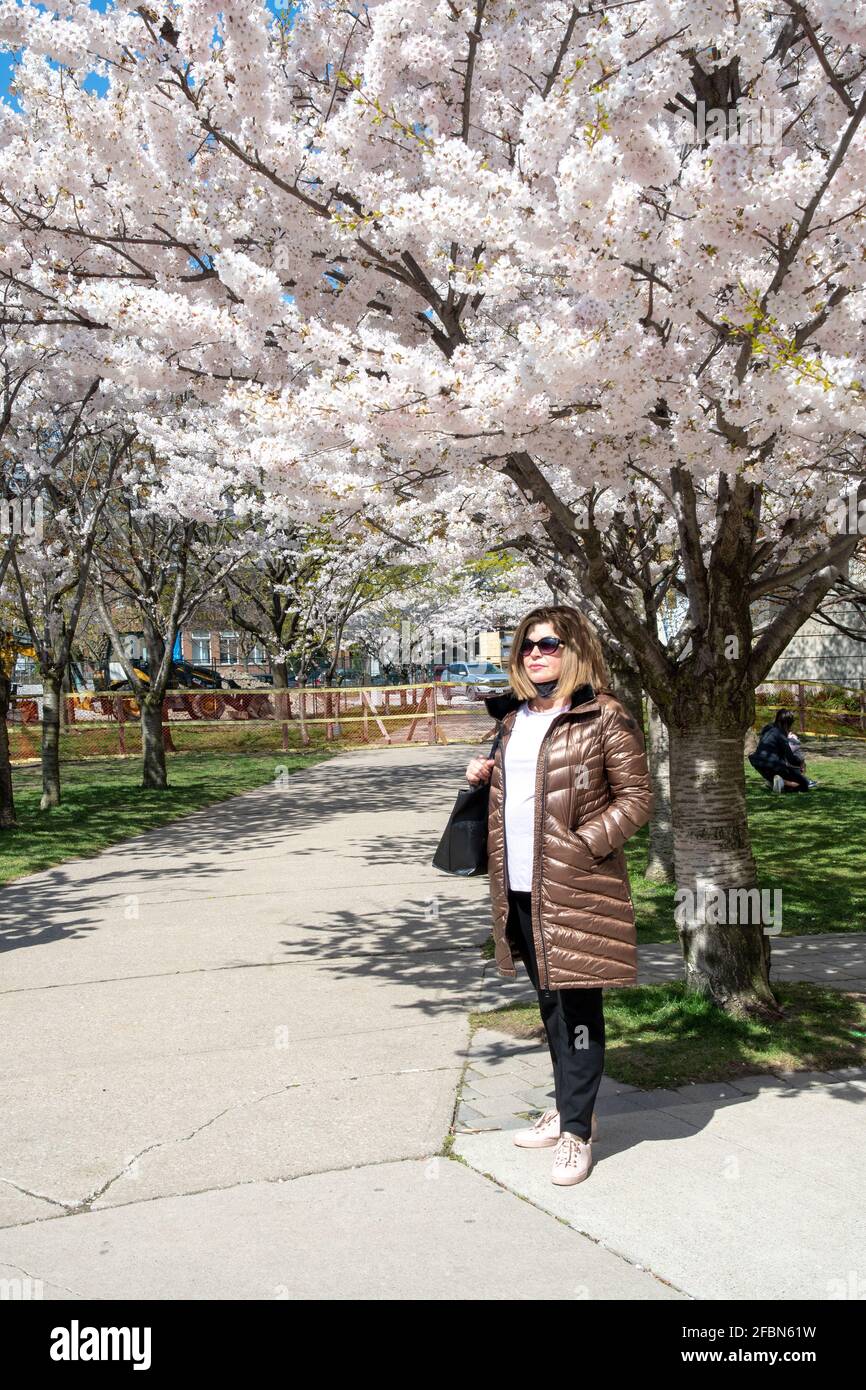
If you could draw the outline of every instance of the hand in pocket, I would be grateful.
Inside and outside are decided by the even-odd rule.
[[[575,855],[575,866],[585,872],[592,872],[597,866],[597,862],[579,835],[573,830],[569,829],[568,833],[570,844],[574,847]]]

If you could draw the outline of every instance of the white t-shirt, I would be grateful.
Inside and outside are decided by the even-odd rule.
[[[531,892],[534,842],[535,788],[538,758],[541,743],[553,720],[569,706],[565,705],[542,711],[532,711],[525,702],[518,709],[505,750],[505,789],[504,820],[509,887],[514,891]]]

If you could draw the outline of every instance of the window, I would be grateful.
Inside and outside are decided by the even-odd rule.
[[[191,635],[191,659],[194,664],[211,665],[211,644],[209,632],[193,631]]]
[[[239,663],[239,648],[238,633],[231,631],[222,631],[220,635],[219,648],[219,665],[233,665]]]
[[[249,654],[249,660],[251,664],[263,665],[266,661],[265,649],[261,643],[255,642],[252,647]]]

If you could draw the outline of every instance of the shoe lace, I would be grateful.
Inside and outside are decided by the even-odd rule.
[[[558,1113],[556,1108],[545,1111],[533,1125],[533,1129],[538,1130],[543,1130],[552,1120]]]
[[[588,1142],[569,1132],[565,1132],[560,1137],[555,1157],[556,1165],[565,1166],[577,1166],[579,1162],[580,1147]]]

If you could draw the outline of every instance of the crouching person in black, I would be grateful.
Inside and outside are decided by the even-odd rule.
[[[796,762],[794,753],[788,740],[788,734],[794,722],[794,714],[790,710],[780,709],[776,714],[773,722],[761,730],[757,747],[749,757],[750,763],[766,780],[775,792],[806,791],[810,790],[810,783]]]

